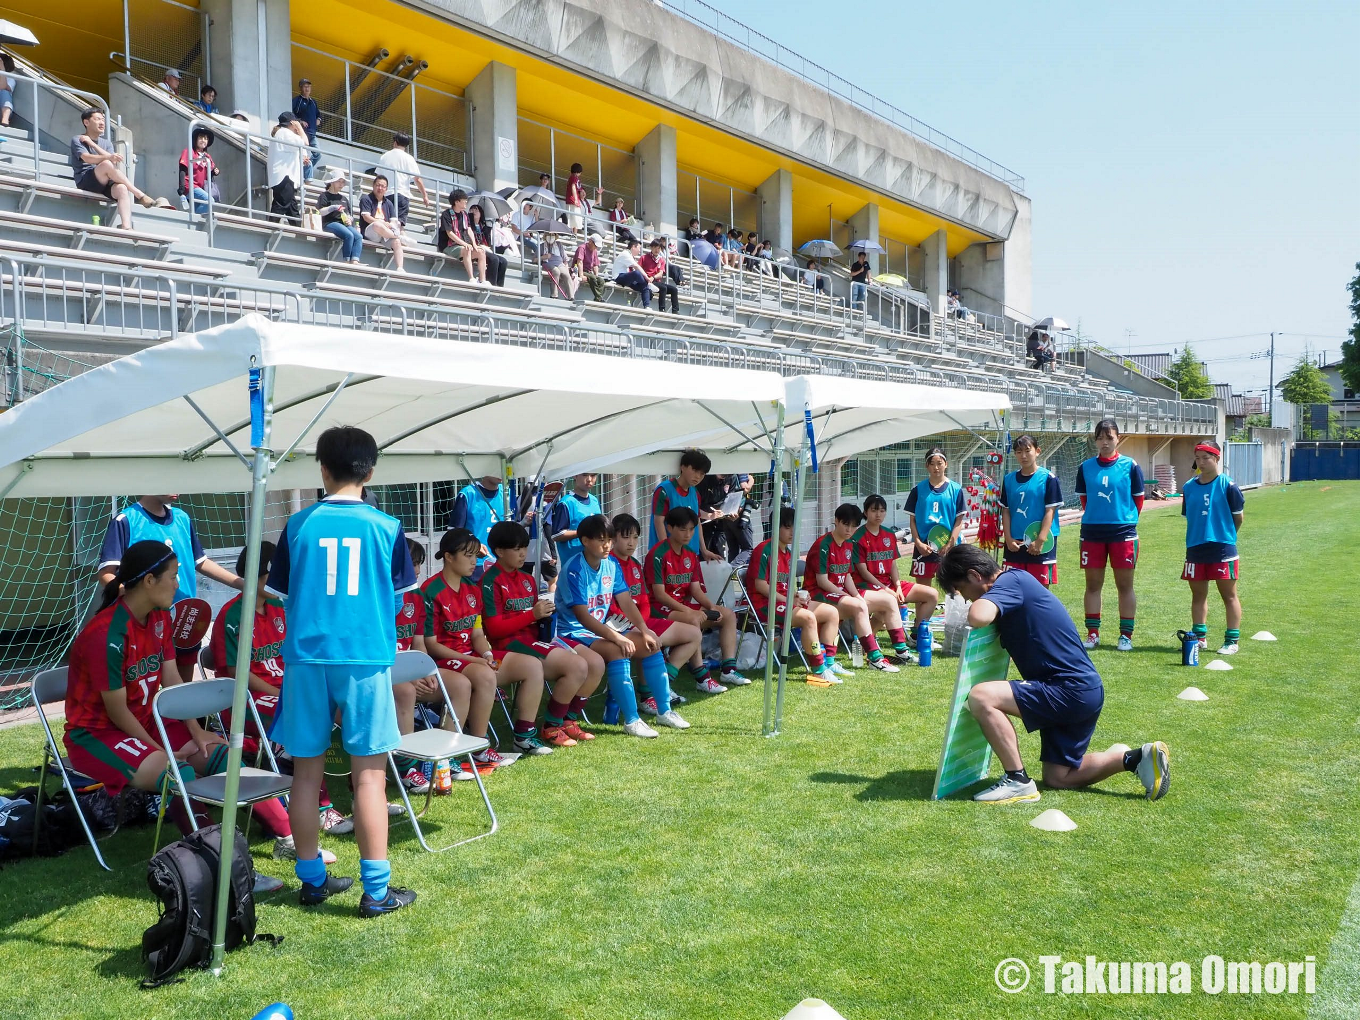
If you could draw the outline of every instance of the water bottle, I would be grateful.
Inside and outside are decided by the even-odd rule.
[[[620,713],[620,707],[619,703],[607,694],[603,715],[603,722],[608,725],[614,725],[618,724]]]
[[[907,625],[911,608],[910,604],[905,604],[900,607],[900,616],[904,631]]]
[[[1191,632],[1179,630],[1177,636],[1182,646],[1182,666],[1199,666],[1199,641],[1198,636]]]
[[[434,776],[434,763],[430,761],[425,761],[420,763],[420,770],[427,783],[432,783]]]
[[[447,794],[451,792],[452,784],[452,774],[449,759],[441,759],[436,764],[434,773],[436,794]]]
[[[918,665],[922,667],[929,667],[932,662],[932,654],[933,638],[930,620],[928,619],[919,624],[916,630],[916,642],[918,657]]]
[[[857,636],[853,641],[850,648],[850,655],[852,668],[857,669],[864,667],[865,663],[865,658],[862,644]]]
[[[94,214],[91,218],[92,225],[97,226],[95,227],[101,226],[102,220],[100,214]]]

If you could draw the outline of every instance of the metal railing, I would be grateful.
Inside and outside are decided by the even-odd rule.
[[[207,12],[170,0],[122,0],[123,51],[110,56],[121,60],[126,71],[132,76],[154,83],[161,82],[167,70],[172,68],[181,71],[181,97],[190,102],[198,101],[202,86],[211,82],[210,32],[211,18]]]
[[[113,132],[115,128],[107,102],[99,95],[74,88],[63,83],[26,74],[17,70],[3,74],[15,80],[14,94],[16,102],[26,82],[32,98],[28,119],[31,126],[31,144],[33,155],[35,180],[41,176],[41,132],[39,128],[39,92],[44,91],[63,96],[80,98],[91,107],[101,110],[104,115],[106,131]],[[130,176],[134,157],[125,144],[115,141],[115,146],[120,147]]]
[[[624,197],[626,210],[634,217],[638,214],[638,191],[636,157],[632,152],[525,117],[518,119],[518,149],[519,170],[530,178],[524,183],[534,183],[541,172],[549,175],[551,188],[555,191],[559,181],[565,182],[573,162],[583,165],[583,186],[598,215],[606,218],[614,197]]]
[[[765,59],[859,108],[926,142],[1023,193],[1026,184],[1023,177],[948,135],[928,125],[892,104],[862,89],[840,76],[793,51],[701,0],[656,0],[656,2],[734,44]]]

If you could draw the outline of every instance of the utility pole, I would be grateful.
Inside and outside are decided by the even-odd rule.
[[[1271,334],[1271,343],[1269,353],[1269,359],[1270,365],[1269,370],[1268,409],[1267,413],[1270,418],[1273,426],[1273,397],[1275,386],[1275,339],[1276,335],[1273,331]]]

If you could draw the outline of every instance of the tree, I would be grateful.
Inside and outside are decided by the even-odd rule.
[[[1324,375],[1316,365],[1305,356],[1300,357],[1281,385],[1281,395],[1286,402],[1299,405],[1326,404],[1332,401],[1332,393]]]
[[[1360,263],[1356,263],[1357,274],[1348,285],[1351,297],[1350,308],[1352,316],[1351,339],[1343,341],[1340,373],[1345,387],[1355,392],[1360,392]]]
[[[1213,391],[1209,380],[1190,346],[1186,345],[1167,371],[1167,375],[1173,382],[1181,397],[1185,399],[1204,399],[1210,397]]]

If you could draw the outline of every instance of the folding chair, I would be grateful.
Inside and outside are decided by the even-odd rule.
[[[234,694],[235,680],[224,678],[183,683],[160,689],[153,700],[153,716],[162,746],[169,754],[173,751],[165,729],[164,719],[184,721],[218,714],[231,706]],[[225,809],[226,773],[197,778],[185,784],[177,768],[166,768],[166,780],[161,789],[162,808],[158,816],[153,852],[158,847],[167,799],[174,795],[167,786],[173,782],[183,800],[192,825],[198,829],[192,802],[197,800]],[[292,777],[242,765],[235,808],[246,807],[252,804],[286,795],[291,787]],[[247,697],[246,704],[259,728],[260,722],[252,700]]]
[[[49,770],[55,767],[99,865],[107,871],[113,871],[102,855],[93,832],[80,807],[74,779],[84,780],[83,785],[92,785],[95,781],[73,770],[67,757],[63,756],[45,713],[44,705],[64,701],[67,693],[68,673],[65,666],[43,671],[34,677],[31,696],[46,737],[39,779],[34,822],[34,849],[36,850],[43,814],[42,810]],[[116,827],[102,838],[108,838],[118,831]]]
[[[277,774],[282,774],[273,749],[272,742],[268,738],[252,696],[248,696],[247,703],[259,737],[255,765],[259,767],[263,758],[267,758],[270,770]],[[198,667],[203,680],[210,679],[210,672],[214,678],[216,671],[210,646],[203,646],[198,656]],[[219,713],[216,717],[220,732],[225,736],[228,732]]]
[[[457,730],[427,729],[403,735],[399,747],[388,753],[388,762],[420,845],[428,852],[441,852],[495,834],[499,824],[482,779],[472,755],[490,747],[489,740],[464,734],[448,694],[441,681],[437,686],[444,700],[445,709]],[[429,809],[432,799],[434,783],[430,783],[425,796],[425,804],[418,814],[413,809],[395,759],[396,755],[433,763],[439,760],[465,758],[479,790],[489,816],[491,825],[489,830],[436,849],[430,846],[424,836],[419,820]],[[438,669],[433,659],[423,651],[398,651],[392,673],[392,686],[438,675]]]
[[[753,610],[749,595],[739,572],[733,575],[737,588],[737,612],[741,619],[741,627],[738,637],[738,643],[748,630],[748,624],[754,625],[755,630],[768,654],[770,642],[765,620],[760,613]],[[807,660],[797,636],[800,632],[800,628],[794,628],[790,642],[796,651],[806,671],[808,667]],[[782,622],[782,617],[775,631],[777,644],[778,636],[783,632],[778,628]]]

